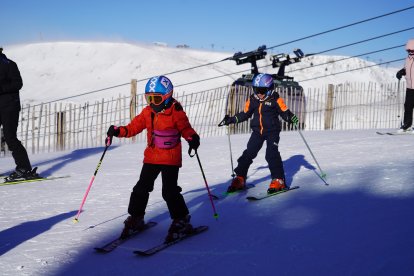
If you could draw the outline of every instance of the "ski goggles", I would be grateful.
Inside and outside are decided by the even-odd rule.
[[[267,93],[269,90],[269,88],[265,87],[253,87],[254,93],[257,94],[263,94],[261,95],[267,94]]]
[[[414,55],[414,50],[410,50],[412,49],[408,50],[407,49],[407,53],[410,55]]]
[[[162,103],[172,95],[172,90],[170,93],[163,95],[159,93],[145,93],[145,98],[148,104],[160,105]]]

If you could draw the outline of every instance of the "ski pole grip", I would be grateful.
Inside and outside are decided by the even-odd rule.
[[[193,154],[191,154],[191,153],[193,149],[190,147],[188,151],[188,153],[191,158],[195,156],[197,154],[197,150],[195,149],[194,148],[195,153]]]
[[[218,128],[219,127],[226,125],[226,121],[228,120],[229,116],[230,115],[225,115],[225,116],[222,121],[218,124]]]
[[[112,138],[109,136],[107,136],[105,140],[105,144],[108,148],[112,143]]]

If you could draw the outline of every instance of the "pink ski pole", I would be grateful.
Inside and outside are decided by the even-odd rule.
[[[73,221],[75,223],[79,222],[79,220],[78,219],[82,210],[82,209],[87,197],[95,178],[100,167],[104,157],[107,150],[111,144],[111,138],[108,136],[105,141],[106,146],[105,147],[104,151],[99,161],[95,171],[88,186],[86,191],[79,209],[77,214]]]

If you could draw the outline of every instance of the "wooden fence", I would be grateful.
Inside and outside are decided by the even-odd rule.
[[[143,94],[136,95],[136,87],[132,81],[130,96],[120,96],[110,99],[103,99],[94,103],[75,104],[71,103],[47,103],[36,105],[27,105],[22,108],[19,124],[18,137],[29,152],[33,153],[103,146],[107,128],[112,124],[117,125],[125,125],[146,106]],[[303,91],[278,90],[279,94],[284,98],[287,105],[299,118],[302,130],[317,130],[334,129],[338,130],[355,129],[398,128],[403,112],[403,104],[405,96],[405,88],[402,82],[399,92],[397,83],[379,85],[366,83],[350,83]],[[196,93],[179,95],[175,98],[183,105],[192,125],[202,137],[226,135],[227,127],[216,127],[226,113],[232,115],[242,110],[245,101],[252,91],[244,88],[224,87]],[[249,121],[228,128],[233,133],[250,133]],[[115,139],[115,143],[145,142],[146,136],[146,130],[132,139]],[[4,156],[7,149],[2,139],[2,151]],[[285,122],[283,130],[291,129]]]

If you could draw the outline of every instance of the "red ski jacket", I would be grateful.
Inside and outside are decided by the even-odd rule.
[[[192,127],[185,112],[179,102],[173,100],[172,105],[163,111],[156,114],[150,106],[145,107],[128,125],[120,127],[120,133],[117,137],[131,137],[137,135],[145,129],[147,130],[147,146],[144,152],[144,163],[182,166],[182,147],[180,138],[181,136],[188,141],[196,132]]]

